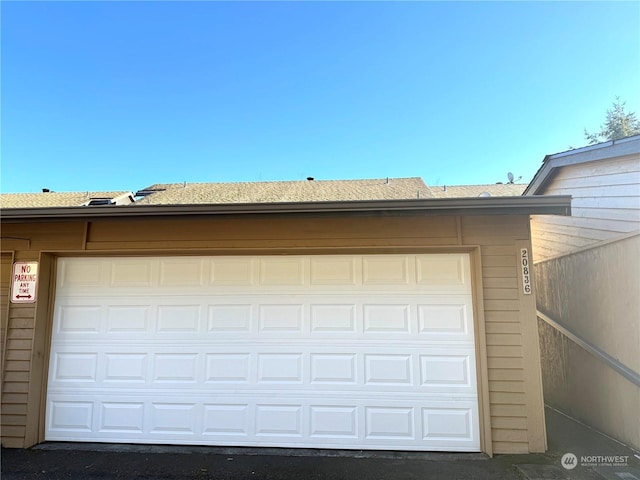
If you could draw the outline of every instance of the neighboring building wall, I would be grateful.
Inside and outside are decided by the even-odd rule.
[[[193,220],[110,220],[49,224],[3,224],[3,235],[29,238],[30,248],[18,241],[6,241],[4,246],[14,252],[15,260],[40,260],[39,302],[34,305],[10,305],[2,409],[2,443],[8,447],[28,447],[43,440],[44,403],[52,311],[51,307],[56,254],[79,256],[189,254],[233,255],[246,254],[322,254],[346,252],[395,253],[414,251],[474,251],[479,245],[480,257],[473,256],[474,284],[484,288],[476,295],[479,380],[479,397],[490,404],[480,423],[488,453],[523,453],[544,451],[546,447],[539,352],[534,295],[523,295],[519,265],[520,248],[529,247],[529,220],[526,215],[453,217],[415,216],[285,217],[281,216],[221,217]]]
[[[572,215],[567,217],[551,216],[532,216],[533,258],[537,261],[564,254],[601,241],[614,238],[627,233],[640,230],[640,153],[609,159],[563,166],[539,194],[550,195],[572,195]]]
[[[638,275],[640,271],[640,233],[572,254],[536,263],[535,268],[535,280],[539,310],[634,371],[640,373],[640,301]],[[545,401],[549,404],[640,450],[640,388],[613,370],[545,322],[539,320]]]

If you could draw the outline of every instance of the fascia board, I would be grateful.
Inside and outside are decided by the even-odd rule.
[[[545,156],[541,167],[523,193],[524,196],[541,194],[540,192],[544,186],[552,177],[556,169],[571,165],[590,162],[610,159],[640,153],[640,134],[622,139],[598,144]]]
[[[251,215],[329,214],[340,215],[373,214],[399,215],[404,214],[439,215],[507,215],[538,214],[571,215],[571,196],[564,196],[506,197],[479,197],[469,198],[334,202],[239,204],[156,205],[145,205],[133,204],[129,205],[41,208],[21,208],[1,210],[0,220],[5,223],[10,223],[29,221],[83,220],[121,218],[138,218],[190,216]]]

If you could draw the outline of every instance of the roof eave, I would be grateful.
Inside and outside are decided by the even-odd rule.
[[[5,223],[15,223],[29,221],[95,220],[103,219],[152,217],[203,216],[272,214],[338,214],[342,215],[376,213],[401,214],[416,213],[431,215],[495,215],[546,214],[567,216],[571,214],[571,196],[545,196],[527,197],[517,196],[513,197],[448,198],[432,199],[333,202],[258,203],[244,204],[150,205],[141,205],[66,207],[48,208],[24,208],[2,209],[0,219]]]
[[[545,156],[539,169],[535,174],[532,180],[524,191],[522,195],[526,196],[539,194],[544,187],[551,179],[556,169],[566,166],[594,161],[604,160],[612,158],[640,153],[640,134],[620,139],[605,142],[576,149]]]

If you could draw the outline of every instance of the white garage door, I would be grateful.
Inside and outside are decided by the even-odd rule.
[[[418,450],[479,451],[478,409],[469,258],[466,254],[433,255],[352,255],[326,256],[65,258],[59,259],[47,397],[46,440],[142,443]]]

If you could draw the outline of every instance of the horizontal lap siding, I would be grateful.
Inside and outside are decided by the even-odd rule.
[[[487,351],[490,408],[493,448],[495,453],[525,453],[529,451],[527,427],[527,394],[525,386],[518,283],[517,254],[514,241],[529,238],[527,217],[496,217],[463,217],[462,227],[463,243],[480,245],[482,255],[484,310]]]
[[[640,230],[640,155],[631,155],[605,161],[591,162],[561,167],[555,176],[544,189],[543,195],[564,195],[568,194],[572,196],[572,217],[532,216],[532,228],[534,260],[538,261],[572,252],[588,245],[614,238],[627,233]]]
[[[2,404],[0,422],[3,446],[17,448],[24,447],[29,411],[29,392],[31,376],[36,308],[37,304],[33,304],[9,304],[6,310],[8,313],[5,349],[3,353],[3,370],[1,400]],[[78,232],[84,231],[84,227],[79,228],[77,224],[42,224],[25,226],[25,230],[19,229],[19,224],[2,225],[3,235],[21,237],[4,241],[2,246],[15,248],[13,261],[38,261],[40,250],[64,248],[69,249],[77,248],[81,243],[81,238],[77,238]]]
[[[10,284],[12,261],[12,253],[2,253],[0,256],[0,348],[5,348],[5,339],[7,324],[8,307],[10,291]],[[2,360],[4,360],[4,350],[2,353]]]
[[[24,306],[13,305],[9,312],[2,391],[2,408],[1,423],[3,443],[7,447],[23,445],[26,423],[27,404],[29,385],[29,379],[31,363],[31,352],[34,333],[34,325],[35,309],[33,305]]]
[[[217,254],[278,253],[300,252],[327,253],[351,248],[394,253],[394,249],[464,245],[480,245],[481,251],[490,409],[494,453],[527,452],[526,399],[522,345],[522,333],[519,316],[516,240],[529,239],[528,216],[482,216],[462,217],[459,224],[455,217],[430,217],[418,216],[388,217],[380,215],[367,217],[261,218],[218,217],[198,220],[156,220],[152,221],[112,220],[85,223],[17,225],[13,224],[3,226],[5,235],[30,237],[31,249],[26,248],[26,243],[15,242],[16,260],[37,259],[40,250],[64,253],[83,251],[97,255],[113,254],[213,253]],[[6,415],[3,426],[3,442],[8,446],[21,446],[25,432],[27,393],[33,337],[34,308],[13,306],[10,310],[5,384],[10,390],[3,393],[3,408]]]
[[[370,217],[328,218],[322,217],[293,219],[285,218],[254,218],[250,219],[220,218],[206,220],[139,222],[98,222],[91,225],[88,232],[87,249],[134,249],[168,249],[228,248],[235,251],[246,249],[262,250],[296,248],[330,248],[374,246],[396,246],[452,245],[457,243],[457,230],[455,217]]]
[[[2,375],[2,386],[0,393],[2,404],[0,423],[3,438],[2,445],[9,447],[22,447],[25,432],[26,418],[27,385],[29,372],[31,340],[32,330],[25,328],[29,323],[29,319],[15,318],[16,314],[21,318],[25,312],[23,308],[20,314],[11,310],[12,318],[8,318],[12,259],[12,254],[4,252],[1,256],[0,283],[0,293],[1,297],[0,306],[2,317],[0,321],[2,327],[1,338],[3,370]],[[32,313],[32,308],[27,314]]]

